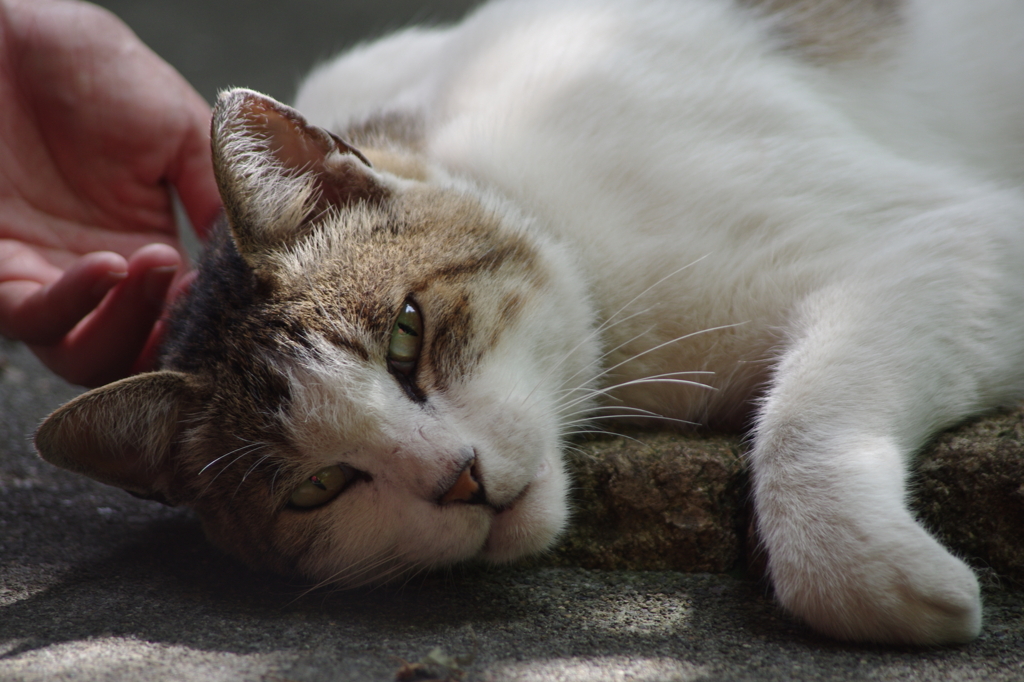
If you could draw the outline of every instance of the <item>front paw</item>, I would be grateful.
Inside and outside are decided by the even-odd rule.
[[[844,640],[925,645],[965,643],[977,637],[981,628],[981,603],[977,579],[969,567],[951,554],[910,519],[882,528],[853,523],[844,528],[827,525],[799,533],[790,528],[787,538],[776,532],[769,543],[769,570],[780,604],[822,633]]]

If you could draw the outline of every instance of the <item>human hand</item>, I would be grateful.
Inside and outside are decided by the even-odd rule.
[[[178,73],[147,48],[120,20],[99,7],[67,0],[0,0],[0,335],[26,342],[48,367],[71,382],[93,386],[130,374],[150,338],[181,260],[168,187],[177,190],[193,224],[203,233],[220,207],[209,157],[209,107]]]

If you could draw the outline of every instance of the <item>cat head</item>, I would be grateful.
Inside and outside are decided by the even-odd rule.
[[[547,547],[566,522],[565,479],[560,452],[566,426],[585,403],[598,358],[593,313],[571,257],[508,203],[396,149],[356,149],[329,132],[308,124],[296,111],[252,91],[236,90],[222,94],[213,115],[213,152],[227,222],[213,235],[194,283],[172,311],[159,371],[138,375],[86,393],[51,414],[35,436],[38,450],[46,460],[135,494],[195,508],[211,540],[255,566],[346,585],[385,580],[418,570],[477,556],[501,562]]]

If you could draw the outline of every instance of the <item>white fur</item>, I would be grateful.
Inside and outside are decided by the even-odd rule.
[[[627,405],[680,419],[713,420],[760,396],[750,460],[760,527],[779,601],[820,630],[844,638],[925,643],[967,641],[980,632],[980,604],[975,576],[916,524],[904,504],[908,459],[936,429],[1024,394],[1024,168],[1024,62],[1018,58],[1024,30],[1024,6],[1012,0],[915,0],[908,4],[907,27],[886,50],[862,61],[815,67],[775,48],[763,22],[719,0],[529,0],[490,4],[453,28],[409,30],[355,50],[313,73],[299,92],[297,106],[312,122],[339,130],[383,110],[423,116],[425,159],[442,169],[499,192],[531,214],[551,236],[571,246],[586,266],[611,365],[620,383],[666,372],[709,371],[713,391],[668,382],[636,384],[612,392]],[[510,347],[507,362],[530,365]],[[494,360],[485,372],[510,373]]]

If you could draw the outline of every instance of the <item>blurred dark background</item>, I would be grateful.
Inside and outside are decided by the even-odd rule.
[[[179,0],[101,0],[96,3],[112,11],[128,24],[151,48],[180,71],[208,101],[212,102],[220,89],[232,86],[248,87],[290,102],[301,78],[314,65],[330,57],[346,47],[414,23],[447,23],[462,17],[470,7],[480,3],[475,0]]]
[[[248,87],[290,104],[301,81],[312,68],[350,46],[373,39],[409,25],[452,23],[484,0],[98,0],[94,3],[110,10],[130,26],[146,44],[181,73],[211,105],[220,90],[231,87]],[[185,248],[194,259],[200,247],[183,213],[179,212],[180,232]]]

